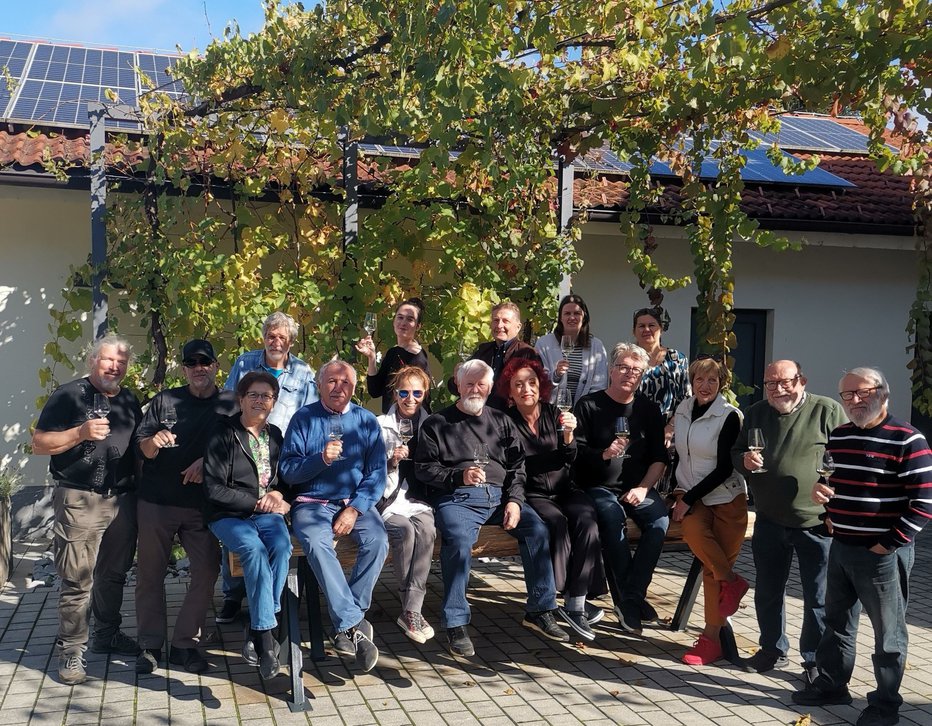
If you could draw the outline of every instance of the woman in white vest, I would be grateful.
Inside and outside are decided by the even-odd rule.
[[[678,457],[675,473],[673,521],[682,523],[683,538],[703,564],[703,584],[706,624],[702,634],[691,649],[683,656],[683,662],[690,665],[705,665],[722,658],[719,634],[728,617],[736,612],[740,601],[749,588],[748,583],[732,570],[744,540],[747,524],[747,488],[744,479],[732,466],[731,449],[739,434],[742,420],[740,411],[725,401],[720,391],[727,381],[728,371],[717,356],[700,355],[689,367],[689,378],[693,393],[678,406],[673,417],[676,449]]]
[[[592,336],[589,327],[590,318],[588,309],[583,299],[579,295],[569,294],[560,301],[557,324],[553,332],[545,334],[537,340],[535,347],[554,387],[550,402],[555,404],[558,387],[569,388],[573,405],[586,395],[606,388],[608,381],[608,359],[603,342]],[[563,338],[568,338],[567,345],[563,345]]]

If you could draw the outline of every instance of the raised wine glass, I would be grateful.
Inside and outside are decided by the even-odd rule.
[[[177,422],[177,415],[175,409],[170,406],[162,410],[160,422],[170,433]],[[175,442],[166,445],[162,448],[174,448],[179,445]]]
[[[413,435],[413,422],[409,419],[399,419],[398,432],[403,445],[407,446]]]
[[[475,445],[473,452],[473,459],[475,466],[484,471],[485,467],[490,463],[490,454],[488,446],[483,443]]]
[[[364,331],[370,336],[376,331],[377,327],[377,318],[376,314],[372,313],[366,313],[365,316],[363,326]]]
[[[95,393],[94,398],[93,407],[91,411],[93,418],[100,419],[108,418],[111,408],[109,399],[105,394],[99,393]]]
[[[564,335],[561,338],[561,349],[564,359],[568,360],[569,356],[576,345],[576,336]]]
[[[559,386],[557,390],[556,406],[561,413],[566,413],[572,408],[572,398],[570,390],[565,386]],[[558,429],[559,432],[564,432],[564,427],[561,422]]]
[[[752,452],[759,453],[765,449],[766,441],[761,428],[750,428],[748,435],[748,450]],[[751,474],[764,473],[768,470],[762,466],[750,472]]]
[[[629,423],[627,417],[621,416],[616,418],[614,434],[615,438],[620,440],[627,441],[630,436],[630,432]],[[626,453],[622,453],[619,458],[625,459],[631,457]]]
[[[835,464],[830,452],[825,451],[816,472],[823,478],[825,484],[830,485],[829,480],[835,470]]]
[[[328,429],[328,440],[333,441],[342,441],[344,431],[342,421],[340,415],[334,415],[329,418]],[[334,459],[335,461],[344,460],[345,458],[341,454]]]

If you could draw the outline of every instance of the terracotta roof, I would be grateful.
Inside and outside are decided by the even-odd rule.
[[[871,159],[851,154],[833,154],[822,152],[820,167],[851,182],[856,187],[831,189],[801,185],[749,184],[744,193],[742,207],[751,216],[759,220],[762,226],[773,229],[824,229],[910,235],[915,227],[908,179],[879,171]],[[0,169],[19,171],[41,171],[43,161],[50,160],[86,166],[89,158],[88,134],[79,130],[67,130],[59,133],[12,131],[0,131]],[[578,174],[573,187],[577,206],[612,216],[622,211],[628,198],[626,178],[622,176],[585,176]],[[660,216],[679,208],[678,183],[665,181],[662,205],[647,211],[659,221]],[[370,161],[362,159],[359,166],[359,179],[371,190],[381,185]],[[110,148],[111,162],[135,163],[144,157],[142,150],[116,157],[117,150]],[[408,166],[403,160],[393,163],[399,170]]]

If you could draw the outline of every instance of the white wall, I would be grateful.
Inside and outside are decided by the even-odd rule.
[[[773,310],[765,359],[786,358],[799,359],[809,380],[808,391],[834,396],[843,369],[863,364],[881,367],[892,386],[891,411],[908,420],[910,404],[906,326],[917,280],[916,256],[913,238],[808,233],[802,251],[778,252],[739,242],[734,258],[736,308]],[[650,303],[625,263],[626,250],[614,224],[592,223],[586,226],[579,251],[586,264],[574,281],[574,290],[587,300],[593,320],[593,332],[608,346],[622,339],[631,340],[631,314]],[[664,303],[673,319],[663,344],[688,352],[690,309],[696,305],[695,284],[665,295]],[[688,244],[680,229],[656,228],[659,247],[653,258],[673,277],[691,274]],[[794,239],[801,240],[802,234],[790,233]]]
[[[28,457],[22,451],[22,445],[29,442],[29,425],[37,418],[36,399],[42,394],[37,371],[46,364],[42,350],[49,337],[49,306],[61,306],[61,290],[70,266],[83,263],[90,251],[90,200],[87,192],[0,185],[0,248],[2,252],[0,271],[0,374],[3,382],[0,388],[0,463],[17,466],[25,463],[24,476],[27,484],[43,484],[47,473],[48,457]]]

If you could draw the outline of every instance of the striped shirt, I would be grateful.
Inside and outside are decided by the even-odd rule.
[[[869,547],[878,544],[892,549],[910,543],[932,516],[932,453],[924,436],[911,425],[889,415],[881,424],[869,429],[862,429],[849,422],[831,431],[827,448],[831,453],[837,468],[829,480],[836,493],[825,507],[834,528],[833,537],[847,544]]]

